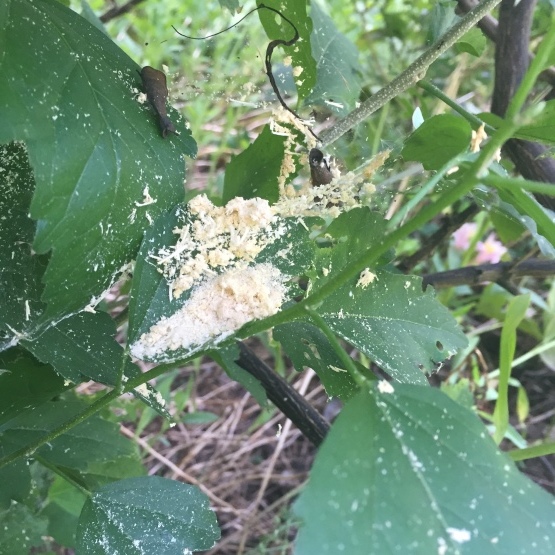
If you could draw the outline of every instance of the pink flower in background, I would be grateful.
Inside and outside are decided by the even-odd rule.
[[[476,247],[477,255],[475,259],[475,264],[494,263],[498,263],[503,255],[507,252],[507,248],[499,241],[496,238],[495,233],[490,233],[486,240],[478,242]]]
[[[454,242],[453,243],[454,248],[461,251],[467,250],[469,247],[472,239],[476,233],[477,228],[477,224],[473,223],[465,223],[458,229],[453,233]]]
[[[507,248],[497,239],[495,233],[490,233],[485,241],[481,241],[476,244],[476,256],[472,263],[476,264],[493,263],[498,263],[503,255],[507,252]],[[473,223],[466,223],[453,233],[453,246],[456,250],[465,251],[469,248],[478,228],[477,224]]]

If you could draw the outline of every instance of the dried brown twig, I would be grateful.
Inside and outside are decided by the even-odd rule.
[[[113,19],[129,12],[137,5],[143,2],[145,0],[129,0],[127,3],[121,6],[115,6],[110,9],[102,15],[99,18],[101,22],[105,23]]]
[[[452,287],[460,285],[476,285],[488,282],[509,282],[515,278],[528,277],[545,278],[552,277],[555,273],[555,261],[551,260],[528,259],[528,260],[512,262],[502,262],[495,264],[486,264],[475,266],[470,266],[453,270],[431,274],[423,277],[423,288],[432,285],[437,288]]]

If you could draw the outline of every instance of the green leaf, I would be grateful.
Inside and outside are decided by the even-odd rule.
[[[123,357],[123,348],[115,341],[116,327],[114,321],[108,314],[99,311],[95,313],[83,312],[62,320],[49,328],[42,334],[33,340],[24,340],[20,342],[42,362],[51,364],[62,377],[75,383],[79,383],[88,379],[109,385],[117,384]]]
[[[21,459],[0,468],[0,511],[8,509],[13,501],[23,502],[27,496],[31,489],[31,477],[27,462]],[[0,444],[0,458],[5,455]]]
[[[67,512],[57,504],[50,503],[39,513],[48,520],[48,528],[47,535],[54,539],[58,544],[62,545],[66,548],[74,548],[76,543],[75,538],[78,520],[78,515],[76,516]],[[84,505],[85,499],[82,500]]]
[[[32,217],[39,220],[33,249],[39,253],[53,252],[44,278],[45,286],[43,300],[47,301],[49,316],[80,309],[109,286],[123,265],[133,257],[149,221],[177,202],[183,195],[183,154],[195,155],[196,146],[183,122],[177,122],[177,112],[169,110],[182,135],[162,140],[153,110],[146,104],[142,105],[135,99],[141,85],[137,65],[101,32],[83,18],[54,0],[31,2],[24,0],[9,0],[6,19],[2,18],[2,57],[0,61],[0,143],[18,139],[26,142],[37,188],[30,208]],[[146,186],[155,201],[145,206]],[[29,21],[33,22],[33,32],[29,32]]]
[[[210,353],[210,357],[221,366],[229,377],[233,380],[239,383],[254,397],[261,407],[267,406],[267,398],[266,391],[258,380],[248,372],[237,364],[236,361],[239,357],[239,352],[237,344],[233,343],[228,346],[215,350]]]
[[[64,385],[64,380],[48,365],[41,363],[29,353],[20,348],[13,348],[0,354],[0,381],[0,427],[18,415],[30,409],[41,405],[64,391],[68,386]]]
[[[115,340],[116,328],[114,320],[106,313],[99,311],[94,313],[84,312],[65,318],[49,328],[33,340],[22,340],[20,343],[27,348],[42,362],[51,364],[61,376],[74,383],[79,383],[90,379],[106,385],[115,386],[119,383],[123,365],[124,380],[140,375],[140,369],[130,361],[124,353],[122,346]],[[150,384],[146,383],[131,392],[166,419],[170,420],[171,416],[165,407],[164,401]]]
[[[551,554],[555,548],[553,529],[555,503],[552,497],[520,473],[511,461],[499,452],[476,416],[433,388],[396,384],[391,394],[389,385],[382,382],[372,393],[362,392],[345,406],[317,454],[308,485],[295,505],[295,512],[305,520],[297,538],[295,555],[348,553],[354,555],[407,553],[528,553],[532,544],[536,554]]]
[[[161,247],[175,243],[175,236],[172,231],[181,223],[182,206],[176,206],[172,212],[160,216],[145,236],[136,260],[130,294],[129,309],[128,340],[130,345],[140,336],[141,330],[147,330],[152,324],[149,317],[151,312],[159,313],[165,311],[168,303],[176,312],[183,304],[181,299],[170,299],[168,283],[158,271],[150,256]]]
[[[110,460],[99,461],[91,461],[88,469],[83,475],[85,481],[88,487],[93,489],[101,486],[107,483],[122,479],[144,475],[147,472],[138,456],[135,453],[131,456],[125,456]]]
[[[534,122],[519,128],[517,135],[518,137],[530,141],[541,142],[548,145],[555,146],[555,100],[550,100],[545,103],[545,107]]]
[[[318,375],[329,397],[335,397],[345,400],[349,399],[358,391],[358,387],[353,378],[344,367],[343,363],[321,330],[309,323],[296,321],[277,326],[273,331],[273,338],[281,343],[285,351],[298,371],[302,371],[307,367],[312,368]]]
[[[87,0],[81,0],[81,15],[88,21],[98,29],[109,37],[104,25],[100,19],[91,7]]]
[[[512,243],[518,239],[526,228],[521,223],[518,219],[501,211],[492,211],[490,213],[490,218],[492,223],[499,238],[503,244],[508,244]]]
[[[536,120],[519,128],[515,134],[515,138],[543,143],[551,146],[555,145],[554,127],[555,125],[555,100],[550,100],[545,103],[544,109],[536,116]],[[487,112],[478,114],[479,118],[496,129],[500,127],[504,120],[497,115]]]
[[[307,229],[295,218],[275,218],[258,228],[255,220],[245,228],[237,220],[245,221],[246,214],[255,219],[254,206],[270,208],[261,201],[249,204],[235,198],[232,205],[198,209],[198,204],[177,207],[173,213],[158,220],[146,237],[139,253],[134,273],[130,304],[129,339],[133,356],[147,360],[162,362],[181,360],[203,350],[208,350],[224,341],[231,341],[237,331],[247,322],[269,315],[265,307],[275,308],[273,301],[268,303],[277,287],[275,275],[281,280],[281,304],[300,293],[292,278],[304,273],[312,263],[314,248]],[[262,250],[252,259],[234,253],[227,264],[206,265],[212,255],[232,252],[231,240],[241,239],[240,245],[260,242]],[[172,260],[171,271],[175,277],[193,275],[187,288],[183,287],[180,296],[170,295],[170,282],[174,292],[175,279],[166,278],[159,271],[153,260],[160,257]],[[176,229],[181,229],[185,242],[176,246]],[[209,200],[198,197],[192,201],[206,204]],[[238,214],[233,222],[223,215]],[[195,270],[181,271],[186,266]],[[205,268],[197,273],[199,267]]]
[[[386,223],[382,216],[366,207],[361,207],[343,213],[333,221],[326,229],[326,238],[331,241],[331,247],[318,249],[316,262],[317,274],[310,276],[314,278],[310,286],[316,289],[330,281],[352,261],[378,243],[385,233]],[[392,257],[391,251],[382,256],[376,266],[382,266],[388,263]]]
[[[436,301],[434,292],[429,288],[422,293],[422,280],[416,277],[392,274],[376,270],[374,281],[365,287],[354,281],[338,289],[325,300],[317,310],[333,331],[371,358],[374,362],[390,374],[397,381],[416,384],[427,384],[424,372],[430,372],[437,369],[437,365],[466,344],[466,338],[458,328],[455,321],[446,308]]]
[[[426,170],[438,170],[453,157],[468,148],[472,133],[472,129],[469,123],[463,118],[449,114],[436,115],[427,120],[411,134],[405,142],[401,153],[405,160],[419,161]]]
[[[196,411],[192,413],[188,413],[184,414],[181,420],[185,424],[191,425],[196,424],[200,425],[203,424],[208,424],[217,421],[220,417],[213,413],[206,411]]]
[[[283,51],[292,58],[292,68],[299,67],[303,70],[295,79],[300,102],[309,95],[316,82],[316,62],[313,58],[310,43],[311,33],[313,28],[312,21],[307,14],[307,2],[296,0],[258,0],[257,5],[263,4],[279,11],[294,24],[299,35],[299,39],[291,46],[282,46]],[[285,40],[291,40],[295,35],[295,30],[282,18],[270,10],[262,9],[258,12],[262,24],[270,40],[280,39]]]
[[[7,348],[22,334],[36,322],[44,309],[44,305],[40,300],[43,288],[41,281],[46,267],[47,259],[34,253],[31,247],[35,231],[36,225],[29,217],[30,204],[35,185],[32,170],[29,163],[25,146],[20,143],[11,143],[6,145],[0,145],[0,229],[0,350]]]
[[[499,444],[507,431],[509,423],[509,402],[508,397],[509,382],[516,346],[516,335],[517,329],[523,319],[530,304],[530,294],[515,296],[509,303],[507,309],[501,334],[499,365],[500,371],[498,389],[498,397],[493,416],[493,420],[495,427],[494,440]]]
[[[447,395],[454,401],[469,410],[473,410],[474,404],[474,397],[471,388],[470,382],[467,378],[463,378],[453,384],[446,381],[441,383],[440,390]]]
[[[25,505],[14,503],[7,511],[0,511],[0,528],[3,532],[0,536],[0,553],[7,555],[29,555],[31,547],[40,546],[44,543],[42,537],[46,535],[47,529],[47,520],[43,517],[38,517]]]
[[[227,8],[232,14],[237,13],[239,13],[242,8],[241,7],[239,3],[239,0],[219,0],[220,6],[223,8]]]
[[[555,224],[545,208],[538,203],[531,195],[520,189],[512,188],[497,191],[501,200],[513,206],[520,215],[520,221],[532,234],[536,240],[538,245],[544,254],[552,257],[555,252]]]
[[[429,21],[427,37],[426,38],[428,43],[433,43],[452,26],[457,16],[456,16],[453,4],[450,0],[440,0],[435,2],[428,16]]]
[[[528,396],[525,387],[520,386],[517,391],[516,410],[519,422],[520,424],[524,423],[530,414],[530,405]]]
[[[503,225],[508,227],[512,225],[514,234],[527,230],[531,235],[544,255],[550,258],[555,257],[555,248],[552,242],[555,238],[555,227],[543,207],[528,193],[515,187],[501,189],[485,191],[478,188],[474,189],[472,194],[483,209],[488,211],[494,216],[500,216],[493,220],[496,226],[502,217],[505,221]],[[507,234],[502,228],[504,242]]]
[[[122,460],[130,462],[137,459],[135,445],[120,434],[118,424],[103,419],[96,414],[38,449],[36,453],[52,464],[76,471],[81,474],[97,472],[100,466],[110,462]],[[1,428],[0,445],[4,445],[6,455],[39,439],[87,408],[87,404],[81,401],[61,400],[46,403],[15,418]]]
[[[272,203],[276,202],[279,197],[278,179],[285,149],[285,136],[274,135],[267,124],[262,132],[248,148],[233,158],[226,167],[222,199],[225,204],[234,197],[241,197],[247,199],[258,197],[263,198]]]
[[[85,494],[58,476],[56,476],[48,492],[48,503],[40,514],[48,518],[48,534],[51,536],[60,544],[70,548],[75,547],[75,535],[77,527],[79,515],[87,498]]]
[[[78,517],[82,509],[86,496],[83,492],[79,490],[57,475],[48,491],[48,502],[57,504],[63,509],[76,517]]]
[[[123,480],[100,488],[86,503],[81,514],[77,532],[77,551],[82,555],[104,555],[108,553],[140,553],[144,554],[161,553],[165,555],[180,555],[184,553],[209,549],[214,546],[220,535],[214,512],[210,509],[207,497],[196,487],[154,476]]]
[[[464,335],[456,328],[456,324],[446,309],[435,300],[431,288],[423,294],[420,279],[393,274],[379,270],[391,260],[391,253],[386,253],[378,262],[375,268],[366,268],[366,274],[371,281],[364,285],[356,280],[337,289],[318,307],[318,311],[333,331],[351,343],[400,381],[423,384],[427,383],[423,371],[432,371],[437,364],[466,343]],[[325,233],[332,247],[319,249],[316,266],[319,270],[312,277],[309,292],[335,279],[336,275],[375,244],[379,243],[384,234],[385,222],[382,217],[366,208],[359,208],[343,214],[331,223]]]
[[[358,51],[354,44],[339,31],[332,20],[316,2],[311,2],[311,16],[313,23],[313,30],[311,36],[311,42],[312,54],[316,61],[317,67],[317,80],[312,92],[304,101],[304,105],[321,104],[341,115],[346,115],[355,105],[359,98],[361,92],[360,67],[358,60]]]
[[[458,53],[465,52],[470,54],[473,56],[478,57],[482,55],[486,47],[486,38],[479,28],[475,27],[466,33],[460,40],[455,43],[455,51]]]

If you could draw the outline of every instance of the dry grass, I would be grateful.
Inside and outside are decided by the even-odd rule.
[[[246,553],[290,553],[289,547],[294,537],[296,529],[287,509],[307,477],[314,458],[315,448],[279,411],[263,411],[256,401],[240,385],[232,381],[215,363],[207,362],[201,365],[191,397],[197,411],[210,411],[220,417],[214,423],[200,425],[178,424],[160,436],[159,419],[137,440],[150,473],[196,485],[208,496],[212,507],[216,511],[223,537],[213,549],[204,553],[212,555],[226,555]],[[327,397],[316,375],[310,370],[300,374],[289,369],[294,387],[319,410],[323,410],[327,402]],[[122,432],[130,438],[135,437],[132,430],[122,427]],[[192,372],[184,368],[183,378],[192,377]]]

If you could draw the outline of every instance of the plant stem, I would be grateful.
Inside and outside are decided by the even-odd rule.
[[[498,176],[500,175],[491,174],[482,179],[484,184],[500,189],[506,189],[510,190],[514,188],[518,188],[533,193],[539,193],[550,196],[555,196],[555,189],[552,183],[548,183],[535,181],[526,180],[521,177],[517,178]]]
[[[427,80],[420,80],[416,85],[441,100],[464,118],[475,128],[478,128],[485,123],[475,115],[470,113],[461,107],[459,104],[449,97],[440,89]],[[491,135],[496,129],[490,125],[485,124],[485,131]]]
[[[359,258],[351,263],[332,280],[326,283],[299,303],[276,314],[266,319],[248,324],[241,330],[240,337],[244,338],[279,324],[298,319],[303,317],[307,308],[313,310],[317,309],[327,296],[357,276],[364,268],[372,266],[380,256],[396,245],[399,241],[421,228],[443,210],[453,204],[460,198],[469,193],[479,181],[480,176],[485,172],[489,164],[505,141],[511,137],[518,125],[510,121],[505,121],[482,150],[477,158],[469,167],[465,176],[460,183],[450,188],[433,203],[426,206],[410,220],[384,237],[382,241],[368,250]]]
[[[32,455],[35,451],[45,444],[52,441],[93,415],[100,410],[110,402],[115,399],[120,395],[120,391],[114,389],[93,403],[81,413],[75,416],[42,437],[28,445],[13,452],[0,460],[0,468],[12,462],[21,457]]]
[[[555,442],[544,442],[537,445],[522,449],[518,449],[512,450],[507,452],[507,455],[514,461],[519,461],[528,459],[536,457],[545,456],[551,455],[555,453]]]
[[[353,360],[343,348],[340,344],[336,336],[322,317],[315,311],[308,308],[307,307],[306,312],[310,317],[313,322],[324,334],[349,373],[355,382],[361,387],[368,383],[368,381],[357,368]]]
[[[91,496],[91,492],[70,476],[65,472],[64,472],[56,465],[52,463],[43,457],[34,454],[33,458],[39,463],[46,468],[50,469],[54,473],[58,475],[66,481],[72,485],[80,491],[85,495],[89,497]]]
[[[52,441],[95,414],[118,397],[123,393],[128,392],[154,378],[176,367],[184,364],[188,361],[198,356],[198,352],[188,358],[178,362],[161,365],[147,372],[140,374],[126,382],[124,386],[120,388],[115,388],[97,400],[81,413],[72,418],[37,440],[26,446],[13,452],[0,460],[0,468],[16,460],[17,458],[31,455],[44,444]]]
[[[502,0],[484,0],[463,17],[418,58],[404,71],[379,91],[366,100],[356,109],[321,134],[322,146],[324,147],[330,144],[361,122],[389,101],[414,85],[424,77],[430,65],[447,50],[463,35],[468,31],[485,15]]]

